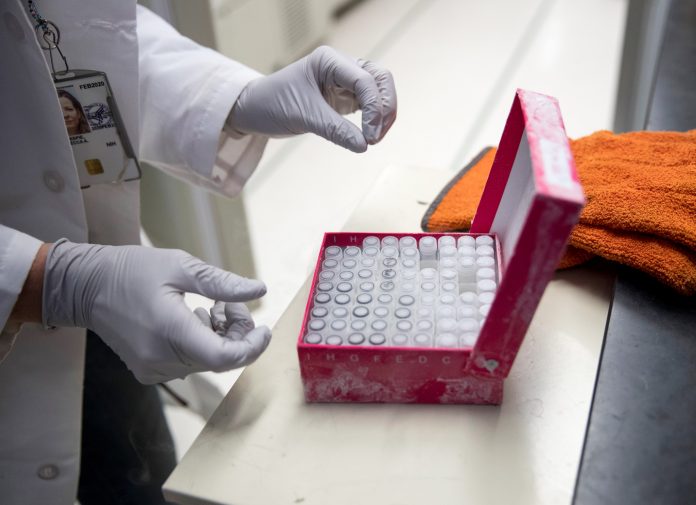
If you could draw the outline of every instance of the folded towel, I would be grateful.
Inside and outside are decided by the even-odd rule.
[[[642,270],[686,295],[696,294],[696,129],[685,133],[671,132],[635,132],[620,134],[603,131],[572,141],[571,146],[580,179],[587,197],[587,204],[580,217],[580,221],[571,235],[567,251],[559,266],[563,268],[579,264],[598,256]],[[465,231],[469,229],[496,152],[496,148],[486,148],[446,186],[427,211],[421,223],[425,231]]]

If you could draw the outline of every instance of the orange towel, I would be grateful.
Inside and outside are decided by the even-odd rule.
[[[602,131],[570,142],[580,179],[586,194],[587,204],[570,238],[568,250],[558,267],[563,268],[583,263],[596,255],[642,270],[686,295],[696,294],[696,129],[685,133],[669,132],[636,132],[621,134]],[[464,231],[469,229],[496,151],[490,148],[483,152],[448,184],[428,210],[421,223],[425,231]]]

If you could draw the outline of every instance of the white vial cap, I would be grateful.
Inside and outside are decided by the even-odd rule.
[[[332,258],[328,258],[330,259],[325,259],[322,264],[322,269],[327,270],[334,270],[338,268],[339,267],[339,263],[336,259]]]
[[[421,270],[421,279],[424,280],[434,280],[438,278],[437,270],[433,268],[425,268]]]
[[[480,305],[492,304],[495,294],[494,292],[484,292],[478,295],[478,300]]]
[[[400,307],[395,310],[394,314],[397,319],[406,319],[410,317],[411,315],[411,310],[405,307]]]
[[[458,329],[460,333],[478,332],[479,328],[479,324],[476,318],[463,318],[458,323]]]
[[[440,279],[444,280],[448,280],[452,281],[457,280],[457,271],[453,269],[444,269],[440,271]]]
[[[367,269],[362,269],[357,272],[359,279],[369,279],[373,277],[373,273],[371,270]]]
[[[457,310],[457,315],[459,319],[476,318],[478,314],[477,310],[474,306],[470,305],[461,305]]]
[[[317,290],[321,292],[328,292],[332,290],[333,288],[333,283],[327,281],[323,281],[317,284]]]
[[[452,245],[441,245],[440,248],[439,256],[440,258],[447,257],[455,257],[457,254],[457,248],[456,248],[453,243]]]
[[[382,271],[381,276],[383,278],[389,280],[396,278],[397,274],[396,270],[392,269],[387,269]]]
[[[312,309],[311,314],[312,318],[322,318],[327,316],[328,314],[328,310],[326,307],[322,306],[317,306]]]
[[[430,256],[435,254],[437,250],[437,242],[434,237],[430,236],[425,236],[420,239],[419,244],[419,249],[422,256]]]
[[[409,295],[403,295],[399,297],[398,302],[400,305],[405,306],[413,306],[415,303],[415,299],[413,296]]]
[[[385,305],[389,305],[394,302],[393,301],[393,296],[387,293],[382,293],[377,297],[377,301],[382,304]]]
[[[385,318],[389,315],[389,311],[386,307],[380,306],[375,308],[374,307],[373,313],[376,317],[381,318]]]
[[[406,281],[401,283],[401,292],[408,293],[412,293],[416,291],[416,285],[414,282],[410,281]]]
[[[406,333],[411,331],[413,327],[413,323],[411,321],[407,320],[398,320],[396,324],[396,329],[400,332],[406,332]]]
[[[433,309],[430,307],[420,307],[416,312],[416,317],[420,319],[432,319],[433,317]]]
[[[490,236],[485,235],[482,235],[477,237],[476,238],[475,240],[476,246],[492,246],[494,242],[493,238]]]
[[[385,246],[384,248],[383,246],[381,253],[384,258],[397,258],[399,255],[399,250],[394,246]]]
[[[379,254],[379,249],[376,247],[367,247],[363,249],[363,256],[367,257],[371,257],[376,258]]]
[[[331,329],[334,331],[340,331],[338,332],[344,331],[347,327],[347,322],[343,319],[337,319],[333,321],[332,321],[330,325]]]
[[[326,343],[328,345],[341,345],[343,344],[343,340],[340,336],[336,335],[332,335],[328,337],[327,336]]]
[[[341,248],[337,246],[330,246],[325,249],[325,258],[330,258],[339,259],[343,256]]]
[[[475,260],[473,257],[467,256],[463,256],[458,258],[458,265],[459,269],[464,270],[462,271],[467,270],[473,269],[475,264]]]
[[[453,306],[456,304],[457,298],[456,296],[450,293],[447,293],[440,295],[438,302],[442,305],[448,305]]]
[[[483,318],[487,317],[491,307],[490,303],[485,305],[483,305],[479,308],[479,312],[480,314]]]
[[[365,341],[365,335],[359,332],[355,332],[351,334],[350,334],[348,338],[348,343],[352,345],[360,345],[364,343]]]
[[[454,333],[457,328],[457,323],[455,319],[449,318],[439,319],[437,322],[437,329],[438,333]]]
[[[335,307],[331,312],[333,317],[338,318],[344,318],[348,317],[349,313],[348,309],[346,307],[340,306],[339,307]]]
[[[360,282],[359,289],[363,292],[370,292],[374,291],[375,287],[374,283],[370,281],[365,281],[361,283]]]
[[[495,272],[492,268],[484,267],[483,268],[479,268],[476,273],[476,277],[477,281],[485,279],[488,279],[495,280]]]
[[[457,283],[453,281],[445,281],[441,283],[440,289],[441,293],[446,293],[457,294],[459,288],[458,283]]]
[[[379,247],[380,243],[380,241],[378,237],[374,236],[368,236],[363,239],[363,244],[362,242],[363,249],[369,247]]]
[[[336,272],[332,270],[323,270],[325,271],[321,271],[319,275],[319,279],[322,281],[332,281],[336,274]]]
[[[421,333],[425,333],[432,334],[434,327],[433,323],[429,320],[423,319],[416,322],[416,330]]]
[[[471,291],[467,291],[460,294],[459,298],[462,303],[468,305],[477,305],[478,303],[478,297],[477,293]]]
[[[355,246],[347,246],[343,253],[345,258],[359,258],[361,255],[361,249]]]
[[[406,346],[408,343],[408,336],[403,334],[396,334],[391,337],[391,344],[395,346]]]
[[[369,342],[373,345],[382,345],[386,342],[386,338],[384,334],[380,333],[375,333],[369,336]]]
[[[353,279],[355,275],[352,271],[343,271],[339,273],[339,278],[343,281],[349,281]]]
[[[325,321],[321,319],[311,319],[308,324],[308,328],[314,332],[316,332],[320,331],[324,329],[326,325]]]
[[[418,268],[419,264],[417,260],[409,258],[402,260],[401,265],[403,269],[411,270],[415,270]]]
[[[392,257],[384,257],[381,263],[383,268],[391,269],[395,268],[398,264],[398,260],[396,258]]]
[[[341,267],[345,270],[352,270],[356,268],[358,264],[356,260],[351,258],[345,258],[347,259],[343,259],[341,263]]]
[[[371,328],[376,331],[381,332],[386,330],[388,326],[388,324],[385,320],[381,319],[377,319],[371,322]]]
[[[430,335],[420,333],[415,335],[413,339],[414,343],[415,346],[420,347],[430,347],[431,345],[431,339]]]
[[[366,307],[362,306],[358,306],[354,308],[352,312],[353,316],[360,318],[364,318],[368,316],[369,312],[369,311]]]
[[[356,301],[360,304],[364,305],[369,304],[372,302],[372,297],[370,294],[366,293],[361,293],[361,294],[357,296]]]
[[[367,322],[363,319],[354,319],[353,321],[352,319],[350,326],[352,330],[359,332],[365,330],[367,326]]]
[[[468,235],[464,235],[457,238],[457,247],[460,248],[463,246],[474,247],[475,245],[475,238],[472,236]]]
[[[471,246],[460,246],[457,252],[459,256],[464,257],[473,257],[476,255],[476,251],[475,247]]]
[[[436,339],[435,347],[453,348],[458,346],[459,340],[454,333],[443,333],[438,335]]]
[[[417,246],[417,242],[415,238],[411,236],[404,236],[399,239],[399,245],[400,249],[409,248],[416,248]]]
[[[474,332],[468,332],[461,335],[460,340],[460,345],[463,347],[473,347],[478,339],[478,333]]]
[[[451,246],[456,248],[456,242],[454,237],[446,235],[445,235],[438,238],[438,247],[441,249],[445,247]]]
[[[304,342],[310,344],[319,344],[322,342],[322,338],[320,334],[314,333],[308,333],[304,338]]]
[[[446,257],[442,258],[442,256],[439,261],[439,266],[440,270],[445,269],[456,269],[457,265],[457,259],[454,255],[450,257]]]
[[[415,281],[418,277],[418,270],[402,270],[401,273],[401,279],[407,281]]]
[[[495,264],[495,259],[491,256],[481,256],[476,259],[476,263],[478,267],[484,267],[493,268]]]
[[[405,247],[407,248],[402,248],[401,251],[400,255],[402,259],[403,260],[407,259],[411,259],[415,260],[419,259],[419,253],[417,249],[413,247]]]
[[[382,281],[379,285],[379,289],[382,291],[387,292],[391,292],[395,289],[396,285],[393,281],[388,280],[386,281]]]
[[[331,300],[331,296],[327,293],[318,293],[315,297],[314,299],[315,303],[322,305],[329,303]]]
[[[344,293],[340,293],[335,296],[334,300],[337,304],[342,305],[346,305],[350,303],[351,299],[349,295]]]
[[[399,242],[397,238],[393,236],[384,236],[381,241],[381,245],[383,249],[386,247],[393,247],[398,248]]]
[[[437,284],[434,282],[430,281],[426,281],[422,283],[421,284],[421,293],[434,293],[437,289]]]
[[[496,290],[497,286],[496,282],[492,280],[488,279],[484,279],[477,282],[476,287],[477,285],[477,290],[479,294],[485,292],[493,292]]]
[[[348,293],[352,291],[353,287],[353,285],[349,282],[339,282],[336,287],[337,291],[341,292],[342,293]]]
[[[453,306],[447,305],[437,307],[436,316],[439,319],[452,319],[456,318],[456,310]]]
[[[480,257],[481,256],[489,256],[493,257],[494,255],[494,248],[488,245],[481,245],[483,246],[478,246],[476,249],[476,255]]]
[[[420,299],[421,305],[426,306],[434,306],[436,302],[437,297],[433,294],[426,293],[422,293]]]
[[[376,264],[376,259],[373,257],[361,257],[361,258],[359,262],[361,266],[367,269],[374,268]]]

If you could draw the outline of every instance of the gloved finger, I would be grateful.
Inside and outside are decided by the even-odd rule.
[[[209,328],[213,330],[213,325],[211,320],[211,316],[209,314],[205,309],[201,307],[197,307],[194,311],[194,313],[201,321],[205,325]]]
[[[266,287],[264,283],[258,280],[245,278],[208,264],[199,259],[188,254],[184,253],[180,260],[181,270],[181,276],[172,283],[173,287],[189,292],[197,293],[212,299],[230,302],[248,301],[262,297],[266,292]]]
[[[383,120],[383,107],[379,89],[376,80],[368,71],[364,69],[356,62],[336,52],[333,70],[334,83],[354,93],[358,101],[362,114],[362,130],[367,143],[374,144],[380,139]]]
[[[367,143],[365,138],[359,128],[332,109],[327,103],[322,100],[316,107],[315,113],[306,119],[306,124],[308,131],[317,134],[338,145],[357,153],[361,153],[367,151]]]
[[[373,76],[379,90],[382,107],[382,116],[383,114],[382,125],[378,141],[382,139],[390,129],[396,118],[397,112],[397,95],[394,80],[392,74],[387,70],[382,68],[368,60],[358,59],[358,64]]]
[[[224,335],[229,325],[225,313],[225,307],[226,303],[221,301],[216,301],[210,311],[210,313],[212,324],[212,329],[220,335]]]
[[[255,324],[251,314],[247,306],[241,303],[227,303],[225,306],[225,315],[228,326],[226,330],[225,336],[234,340],[240,340],[250,331],[255,328]]]

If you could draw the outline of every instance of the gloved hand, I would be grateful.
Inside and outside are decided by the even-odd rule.
[[[235,130],[243,134],[255,133],[271,136],[283,136],[312,132],[354,152],[364,152],[369,144],[375,144],[383,138],[396,118],[397,103],[395,87],[391,73],[378,67],[369,61],[351,59],[326,46],[321,46],[307,56],[272,74],[253,80],[244,88],[234,106],[228,119],[228,124]],[[340,115],[355,112],[358,108],[362,110],[362,131]]]
[[[212,266],[180,250],[153,249],[140,246],[107,246],[71,243],[63,239],[51,246],[46,261],[43,300],[43,321],[45,325],[82,327],[92,329],[119,355],[140,382],[155,383],[183,377],[193,372],[209,370],[223,371],[251,364],[265,349],[271,338],[270,330],[263,325],[255,329],[249,312],[238,303],[215,305],[213,313],[216,332],[211,330],[211,321],[202,322],[184,303],[183,292],[192,292],[227,302],[241,302],[259,298],[265,294],[265,285],[259,281],[240,277]]]

